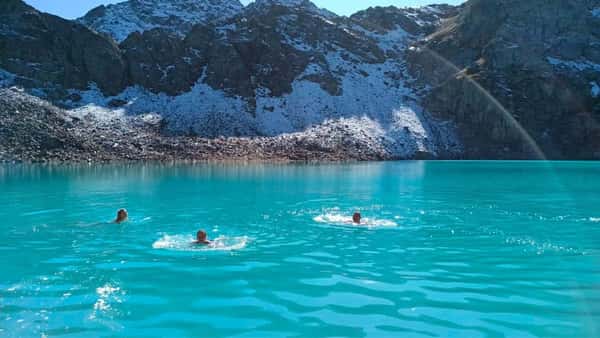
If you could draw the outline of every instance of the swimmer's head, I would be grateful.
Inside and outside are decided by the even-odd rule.
[[[119,209],[117,213],[117,217],[115,221],[115,223],[120,223],[125,222],[128,218],[128,213],[126,209]]]
[[[355,212],[353,215],[352,219],[354,223],[359,224],[361,223],[361,219],[362,217],[360,213],[359,212]]]
[[[201,230],[197,232],[197,242],[199,243],[203,243],[207,242],[207,233],[205,231]]]

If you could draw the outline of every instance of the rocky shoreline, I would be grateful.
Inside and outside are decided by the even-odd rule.
[[[154,161],[166,162],[172,161],[265,162],[329,162],[394,160],[377,141],[369,142],[335,125],[325,125],[308,131],[271,137],[221,137],[212,139],[193,136],[168,136],[161,133],[161,121],[138,116],[129,116],[101,122],[86,118],[73,117],[66,111],[17,89],[0,89],[0,162],[37,163],[88,163]]]

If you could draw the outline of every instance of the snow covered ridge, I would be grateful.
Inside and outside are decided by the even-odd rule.
[[[205,24],[227,19],[241,12],[244,7],[239,0],[143,0],[131,0],[111,5],[96,7],[77,21],[97,31],[108,34],[118,42],[123,42],[132,32],[141,32],[156,28],[166,29],[181,36],[185,35],[194,24]]]

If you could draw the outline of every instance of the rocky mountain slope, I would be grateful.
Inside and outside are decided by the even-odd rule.
[[[80,117],[17,89],[0,89],[0,162],[88,162],[152,160],[165,161],[260,161],[279,162],[302,161],[360,161],[389,159],[389,154],[376,144],[357,142],[356,135],[342,134],[339,139],[332,140],[329,135],[338,131],[339,126],[328,125],[315,130],[272,137],[236,138],[207,138],[184,136],[165,136],[160,132],[161,118],[150,114],[132,117],[118,116],[108,119],[90,115]]]
[[[477,158],[600,158],[600,0],[470,0],[458,16],[447,21],[433,34],[419,43],[413,50],[410,60],[414,73],[434,88],[424,100],[428,109],[439,117],[456,120],[469,157]]]
[[[117,45],[111,41],[91,31],[84,26],[47,14],[41,13],[19,0],[3,0],[0,4],[0,70],[18,75],[18,82],[29,88],[55,88],[59,89],[72,88],[84,89],[92,82],[108,94],[114,94],[124,88],[126,80],[126,66]]]
[[[133,0],[93,10],[75,23],[39,12],[18,0],[6,0],[0,7],[0,87],[16,85],[63,108],[70,118],[128,132],[116,135],[122,144],[127,142],[123,136],[140,133],[161,144],[188,144],[196,138],[199,144],[236,136],[242,149],[260,148],[260,154],[273,154],[266,145],[283,146],[294,157],[329,158],[387,159],[410,158],[600,158],[600,136],[597,129],[599,85],[598,0],[531,1],[524,4],[515,0],[471,0],[462,6],[435,5],[417,9],[388,7],[371,8],[343,18],[303,0],[258,0],[244,8],[237,1]],[[210,148],[189,146],[195,151],[176,151],[177,157],[198,158],[197,152],[211,153]]]
[[[205,0],[201,1],[193,0],[132,0],[106,6],[102,5],[93,9],[78,21],[96,31],[106,33],[120,43],[134,32],[142,32],[153,29],[159,28],[182,37],[186,35],[195,24],[209,24],[239,14],[244,6],[237,0]]]

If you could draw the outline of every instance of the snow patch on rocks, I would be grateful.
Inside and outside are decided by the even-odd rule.
[[[412,19],[418,25],[422,27],[429,26],[427,25],[435,24],[439,23],[442,19],[443,11],[442,11],[434,5],[430,5],[426,6],[416,7],[411,7],[405,8],[406,16]],[[429,20],[424,20],[420,18],[424,15],[430,16]]]
[[[82,97],[78,103],[65,102],[73,106],[70,113],[80,117],[91,115],[98,121],[119,119],[129,115],[139,115],[158,116],[166,122],[168,130],[176,134],[192,134],[208,137],[231,136],[253,136],[284,137],[292,135],[326,144],[338,142],[342,139],[350,139],[361,144],[378,153],[385,153],[394,158],[411,158],[421,153],[436,154],[457,153],[461,150],[452,125],[435,120],[422,109],[417,96],[407,84],[411,79],[407,74],[405,65],[397,60],[380,64],[353,63],[339,51],[326,54],[327,68],[340,77],[341,95],[332,95],[322,88],[320,84],[304,79],[305,75],[323,73],[322,65],[312,63],[292,84],[292,92],[280,97],[273,97],[267,88],[256,89],[255,105],[251,107],[245,98],[228,95],[205,84],[202,77],[189,92],[176,96],[152,93],[140,87],[130,87],[116,97],[104,97],[96,87],[78,94]],[[110,108],[110,103],[116,100],[123,103],[120,107]]]
[[[201,1],[187,0],[131,0],[123,2],[99,7],[93,10],[77,21],[97,31],[108,34],[118,42],[123,42],[132,32],[141,32],[156,28],[165,29],[183,37],[195,24],[207,24],[227,19],[240,13],[244,7],[238,0],[205,0]]]
[[[345,121],[346,130],[358,134],[359,130],[376,140],[396,157],[409,157],[418,152],[425,152],[436,154],[440,151],[458,150],[458,144],[450,126],[439,123],[426,114],[420,105],[416,96],[406,83],[409,78],[405,71],[403,64],[391,61],[381,64],[357,64],[344,60],[339,53],[330,53],[327,57],[328,65],[334,72],[346,74],[342,77],[341,95],[335,96],[328,93],[317,84],[306,80],[294,81],[292,93],[280,98],[273,98],[268,95],[258,95],[256,117],[259,129],[268,135],[275,135],[303,130],[319,125],[326,121]],[[319,66],[312,65],[308,70],[315,71]],[[369,126],[366,130],[360,126]],[[358,123],[349,123],[353,121],[361,121]]]
[[[226,96],[224,92],[216,90],[202,82],[202,77],[188,92],[177,96],[170,96],[163,93],[156,94],[138,86],[130,87],[120,94],[113,97],[104,97],[100,91],[93,87],[87,91],[73,91],[83,98],[78,102],[65,102],[75,108],[70,110],[72,114],[93,116],[97,121],[112,120],[128,115],[142,115],[147,114],[161,116],[168,124],[168,129],[174,132],[186,134],[196,134],[208,137],[225,136],[249,136],[256,135],[255,123],[247,112],[247,104],[239,97]],[[110,103],[116,100],[124,103],[121,107],[111,108]]]
[[[556,67],[560,67],[565,68],[576,71],[589,71],[600,72],[600,64],[595,63],[588,60],[580,60],[576,61],[572,60],[564,60],[557,58],[551,57],[547,57],[547,61],[552,65]]]
[[[387,52],[392,51],[398,52],[399,51],[405,50],[409,42],[415,39],[415,37],[407,32],[399,26],[392,30],[388,31],[384,33],[373,32],[365,29],[357,25],[356,24],[353,28],[362,32],[366,35],[374,39],[378,42],[378,47]]]

